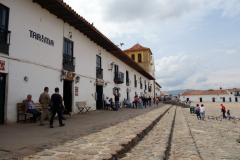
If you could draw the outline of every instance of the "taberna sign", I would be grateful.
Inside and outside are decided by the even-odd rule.
[[[54,42],[55,41],[51,40],[43,35],[37,33],[31,30],[29,30],[30,32],[30,37],[40,41],[49,45],[54,46]]]

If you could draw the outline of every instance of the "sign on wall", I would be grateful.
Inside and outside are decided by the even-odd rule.
[[[45,43],[49,45],[54,46],[54,41],[49,39],[49,38],[44,36],[44,35],[39,34],[31,30],[29,30],[30,32],[30,37],[34,39],[39,40],[41,42]]]
[[[5,61],[1,60],[0,61],[0,70],[5,71]]]
[[[75,87],[75,96],[78,96],[79,90],[78,92],[78,87]]]

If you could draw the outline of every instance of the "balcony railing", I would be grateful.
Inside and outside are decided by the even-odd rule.
[[[103,79],[103,69],[99,68],[96,68],[96,78]]]
[[[152,92],[152,88],[151,85],[148,89],[149,92]]]
[[[234,94],[234,96],[240,96],[240,94]]]
[[[3,29],[0,28],[0,52],[8,54],[9,52],[10,39],[11,35],[11,31],[10,31]]]
[[[133,86],[137,87],[137,81],[136,79],[134,84],[136,84]]]
[[[69,56],[71,55],[63,54],[63,69],[66,70],[70,71],[75,72],[75,64],[74,66],[75,57]]]
[[[124,83],[124,73],[120,72],[115,72],[114,76],[115,74],[114,78],[114,82],[118,84],[120,84]]]
[[[128,77],[126,80],[126,84],[128,87],[130,83]]]

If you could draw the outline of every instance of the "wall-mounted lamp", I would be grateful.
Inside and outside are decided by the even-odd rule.
[[[80,77],[78,75],[75,79],[75,83],[79,83],[80,79]]]
[[[69,37],[71,40],[72,36],[72,32],[69,32]]]
[[[105,86],[107,86],[107,83],[104,83]]]
[[[113,61],[110,65],[110,69],[108,70],[112,70],[114,65],[114,63]]]
[[[101,50],[99,50],[99,55],[101,55]]]
[[[61,82],[65,79],[67,75],[66,76],[66,72],[63,71],[60,77]]]

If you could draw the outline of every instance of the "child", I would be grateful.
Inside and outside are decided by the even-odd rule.
[[[233,119],[230,115],[230,110],[227,111],[227,115],[229,118],[229,122],[231,118],[232,119]]]

